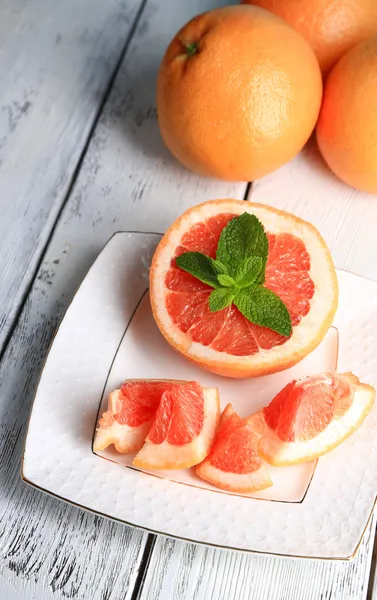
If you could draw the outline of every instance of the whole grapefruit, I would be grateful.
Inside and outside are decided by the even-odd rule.
[[[318,63],[312,50],[305,40],[281,19],[258,7],[242,6],[229,6],[206,12],[194,18],[179,31],[168,47],[159,70],[157,86],[157,114],[162,137],[172,154],[188,168],[200,174],[230,180],[250,181],[271,172],[294,157],[302,148],[314,129],[322,99],[322,80]]]
[[[268,10],[282,18],[299,32],[309,42],[317,57],[322,71],[325,76],[335,63],[350,49],[361,41],[366,39],[377,31],[377,0],[242,0],[242,4],[249,4],[258,6]]]
[[[351,186],[367,192],[377,193],[377,36],[359,44],[345,55],[336,65],[329,75],[325,86],[324,99],[317,127],[317,139],[320,150],[325,160],[336,175]]]

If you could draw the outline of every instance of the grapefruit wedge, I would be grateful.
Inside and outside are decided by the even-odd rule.
[[[261,458],[275,466],[291,465],[310,461],[323,455],[339,445],[360,426],[372,407],[376,393],[373,387],[362,383],[351,373],[334,375],[325,373],[298,381],[294,380],[281,390],[268,406],[262,409],[247,419],[248,424],[259,437],[258,452]]]
[[[118,452],[127,454],[137,452],[143,445],[152,423],[163,393],[172,386],[174,382],[158,380],[128,380],[118,389],[109,394],[108,405],[108,410],[104,413],[99,421],[99,426],[96,433],[92,449],[97,452],[105,449],[112,444]]]
[[[258,438],[247,423],[238,416],[231,404],[228,404],[221,416],[219,427],[213,446],[209,455],[201,464],[196,467],[196,472],[199,477],[220,488],[229,491],[241,493],[251,493],[270,487],[272,483],[266,467],[257,454]]]
[[[320,343],[331,324],[337,307],[338,293],[337,279],[330,253],[323,239],[313,226],[290,214],[270,207],[237,200],[214,200],[189,209],[169,228],[156,249],[150,270],[150,295],[153,314],[161,333],[175,349],[200,367],[221,375],[238,378],[261,376],[288,368],[300,361]],[[268,256],[264,286],[279,296],[289,311],[292,324],[292,333],[289,339],[269,329],[253,324],[243,316],[233,304],[217,312],[210,312],[209,299],[212,288],[178,267],[175,258],[184,252],[197,251],[215,258],[220,234],[230,220],[244,213],[254,214],[264,226],[268,239]]]
[[[152,425],[150,429],[144,445],[133,460],[133,465],[139,468],[149,470],[165,470],[189,468],[199,463],[206,457],[210,450],[217,430],[220,410],[219,405],[219,396],[216,388],[204,388],[195,382],[182,382],[178,385],[173,385],[163,393]]]

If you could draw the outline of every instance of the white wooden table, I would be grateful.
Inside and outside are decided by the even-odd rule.
[[[231,184],[200,178],[179,167],[163,147],[158,133],[154,95],[156,71],[166,44],[179,27],[196,13],[223,3],[219,0],[105,0],[0,0],[0,307],[0,600],[46,600],[64,598],[107,600],[239,600],[364,599],[373,597],[374,573],[373,551],[375,520],[370,524],[356,558],[351,562],[313,562],[238,554],[152,536],[86,513],[52,499],[22,484],[18,473],[26,424],[38,376],[54,333],[77,286],[107,239],[118,229],[162,231],[186,208],[206,199],[226,196],[270,203],[292,211],[314,222],[321,230],[331,247],[337,266],[377,279],[377,237],[372,225],[377,222],[377,198],[359,194],[334,180],[310,148],[292,163],[249,188],[243,183]]]

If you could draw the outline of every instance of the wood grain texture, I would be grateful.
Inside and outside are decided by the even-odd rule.
[[[157,539],[139,600],[164,600],[168,598],[173,600],[343,600],[364,600],[366,597],[372,545],[369,541],[373,538],[376,521],[375,517],[369,527],[356,558],[351,562],[298,560],[264,556],[242,554],[228,551],[202,547],[161,537]]]
[[[40,257],[69,188],[74,172],[91,130],[94,121],[141,4],[141,0],[110,0],[96,3],[94,11],[92,0],[56,0],[52,3],[48,0],[2,0],[1,5],[0,42],[0,237],[1,241],[0,268],[2,283],[0,290],[0,349],[11,327],[19,304],[31,281]]]
[[[91,140],[79,175],[59,220],[11,339],[6,348],[0,369],[1,400],[0,405],[0,573],[18,589],[24,590],[28,600],[46,600],[63,597],[96,600],[122,600],[130,598],[139,573],[142,554],[147,538],[144,534],[90,515],[56,501],[24,485],[19,478],[21,448],[33,396],[40,371],[55,330],[76,289],[101,248],[114,231],[125,229],[162,230],[185,208],[210,197],[225,196],[243,197],[246,185],[214,182],[189,173],[179,166],[163,147],[158,135],[154,99],[154,83],[159,60],[169,39],[183,22],[200,10],[219,4],[214,0],[184,2],[178,8],[175,0],[165,0],[161,3],[148,2],[142,14],[112,92]],[[9,252],[9,240],[2,239],[2,248]],[[13,215],[12,227],[20,227],[20,221]],[[47,161],[50,148],[44,148]],[[42,192],[40,181],[34,185]],[[20,234],[26,235],[26,224]],[[43,235],[51,225],[52,216]]]
[[[377,548],[376,537],[375,540],[372,556],[370,573],[368,589],[367,600],[377,600]]]

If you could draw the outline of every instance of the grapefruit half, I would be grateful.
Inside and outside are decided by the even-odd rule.
[[[330,327],[337,307],[338,291],[337,279],[331,255],[322,237],[312,225],[288,213],[263,205],[237,200],[216,200],[206,202],[188,210],[168,229],[155,251],[150,272],[150,295],[153,314],[161,333],[175,349],[200,367],[221,375],[238,378],[266,375],[291,367],[317,347]],[[251,323],[233,305],[213,314],[209,308],[209,296],[213,289],[178,267],[175,258],[186,251],[199,251],[215,258],[220,233],[230,220],[245,212],[256,215],[263,225],[267,234],[269,246],[265,286],[277,294],[286,305],[291,317],[293,329],[289,339],[271,330]]]
[[[201,464],[196,467],[196,472],[199,477],[224,490],[241,493],[250,493],[271,487],[272,483],[266,467],[257,454],[258,438],[247,423],[238,416],[231,404],[228,404],[221,416],[219,427],[213,446],[209,455]]]
[[[259,436],[258,451],[261,458],[275,466],[291,465],[310,461],[323,455],[339,445],[359,427],[371,409],[376,395],[374,388],[366,384],[361,383],[357,377],[351,373],[335,375],[325,373],[298,381],[294,380],[281,390],[269,405],[248,418],[247,422],[255,433]]]

